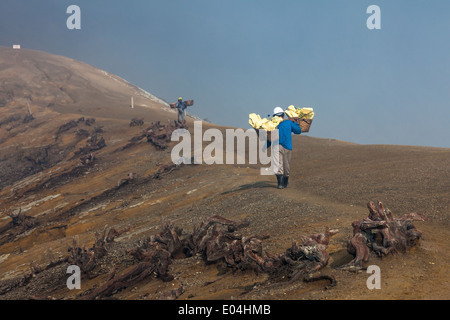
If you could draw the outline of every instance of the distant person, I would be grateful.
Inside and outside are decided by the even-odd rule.
[[[185,110],[187,107],[185,101],[184,103],[181,97],[179,98],[178,99],[178,103],[177,101],[176,107],[178,110],[178,122],[181,123],[181,124],[185,122],[186,114]]]
[[[277,180],[278,184],[277,189],[283,189],[287,187],[290,173],[290,164],[292,149],[292,133],[297,134],[301,134],[301,129],[298,123],[294,119],[288,118],[290,119],[283,120],[277,127],[279,135],[279,150],[278,155],[274,155],[276,163],[278,164],[278,168],[275,173]],[[285,115],[284,111],[281,107],[277,107],[273,110],[274,116],[278,116],[284,119]]]

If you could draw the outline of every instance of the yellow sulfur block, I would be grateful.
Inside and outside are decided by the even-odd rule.
[[[313,108],[302,108],[300,109],[299,110],[299,116],[302,118],[309,119],[313,119],[314,115],[314,113]]]
[[[249,123],[252,127],[256,129],[260,129],[262,124],[266,122],[267,122],[267,118],[261,119],[260,115],[258,115],[254,113],[251,114],[249,114]]]

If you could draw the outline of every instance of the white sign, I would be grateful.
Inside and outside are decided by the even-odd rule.
[[[13,45],[13,49],[20,49],[21,47],[22,46],[15,44],[17,45]]]

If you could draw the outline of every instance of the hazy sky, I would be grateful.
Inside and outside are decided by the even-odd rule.
[[[0,5],[0,46],[11,46],[17,43],[24,48],[40,50],[73,58],[115,74],[169,102],[175,102],[178,97],[195,100],[195,105],[189,111],[216,124],[249,128],[248,115],[253,112],[265,116],[276,106],[286,107],[290,105],[314,107],[316,115],[309,136],[337,139],[364,144],[394,144],[450,147],[450,1],[446,0],[326,0],[160,0],[156,1],[58,0],[1,0]],[[69,5],[78,5],[81,10],[81,30],[69,30],[65,24],[69,16],[65,11]],[[370,5],[378,5],[381,10],[381,30],[368,30],[366,22],[371,15],[365,12]]]

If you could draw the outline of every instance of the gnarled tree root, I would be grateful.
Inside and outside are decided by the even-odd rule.
[[[369,202],[367,206],[369,210],[369,216],[360,221],[355,221],[352,223],[353,229],[353,237],[348,241],[347,251],[356,257],[347,264],[340,268],[351,270],[363,268],[364,263],[368,261],[370,252],[373,252],[379,256],[383,256],[393,252],[406,252],[407,248],[416,245],[423,233],[414,227],[412,221],[425,221],[429,219],[418,213],[412,213],[406,214],[399,218],[394,218],[390,210],[384,207],[380,201],[377,206],[373,202]]]

